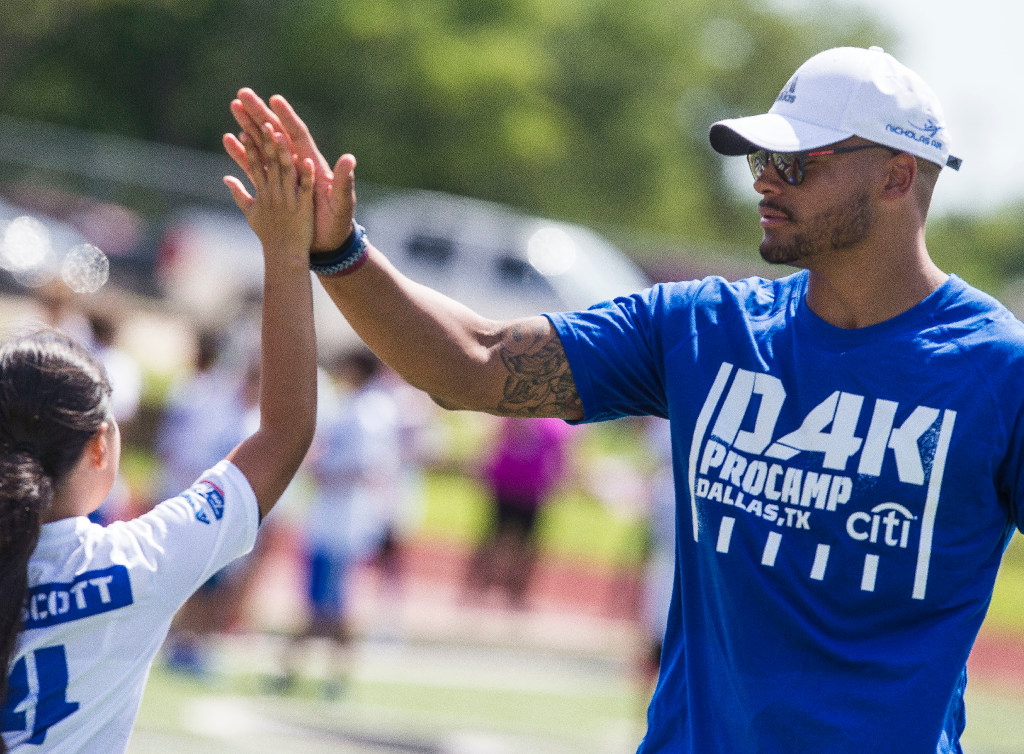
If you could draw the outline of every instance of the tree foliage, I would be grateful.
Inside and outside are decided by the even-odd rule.
[[[720,117],[763,111],[799,63],[818,50],[841,44],[889,44],[891,35],[864,17],[828,4],[791,16],[755,0],[294,0],[287,3],[242,0],[16,0],[0,33],[0,111],[25,117],[218,151],[221,133],[234,127],[226,105],[240,85],[286,95],[300,110],[330,157],[349,150],[360,160],[359,176],[389,186],[431,188],[500,201],[534,212],[603,227],[623,227],[688,242],[747,240],[758,232],[747,202],[738,202],[706,137],[709,124]]]
[[[950,215],[931,220],[928,231],[928,248],[938,265],[943,269],[954,272],[978,287],[997,294],[1016,312],[1024,312],[1024,219],[1024,206],[1018,203],[984,216]]]

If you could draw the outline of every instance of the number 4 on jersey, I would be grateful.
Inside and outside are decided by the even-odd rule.
[[[33,663],[38,687],[38,699],[34,712],[34,722],[31,726],[33,736],[26,743],[38,745],[43,743],[49,727],[69,716],[79,708],[79,703],[65,700],[69,676],[64,645],[36,649],[32,654]],[[30,697],[29,670],[28,658],[23,656],[13,665],[8,682],[8,696],[0,715],[0,727],[4,733],[29,730],[28,709],[23,703]]]

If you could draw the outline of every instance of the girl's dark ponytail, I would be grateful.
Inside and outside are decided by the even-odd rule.
[[[79,460],[86,444],[109,416],[109,385],[102,366],[81,346],[61,332],[46,329],[11,339],[0,345],[0,671],[0,700],[7,700],[9,670],[22,622],[28,582],[27,564],[37,544],[42,526],[52,504],[57,485]],[[0,737],[0,753],[7,749]]]

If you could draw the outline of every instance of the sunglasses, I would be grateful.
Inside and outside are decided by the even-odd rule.
[[[846,153],[871,148],[880,148],[887,149],[895,155],[900,151],[878,144],[869,144],[844,147],[822,149],[792,153],[775,152],[761,149],[752,152],[747,155],[748,164],[755,180],[760,178],[769,164],[773,164],[780,175],[791,185],[800,185],[804,179],[807,158]]]

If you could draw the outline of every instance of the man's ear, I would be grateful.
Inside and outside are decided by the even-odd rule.
[[[908,153],[902,152],[891,157],[887,163],[886,183],[883,190],[883,194],[886,198],[897,199],[904,197],[912,191],[917,175],[918,170],[916,158]]]

